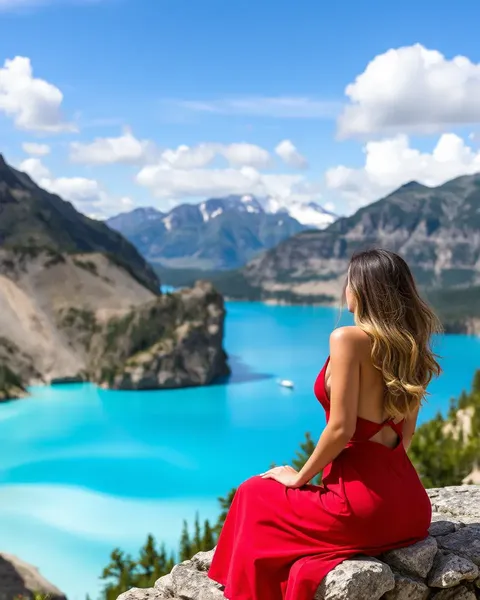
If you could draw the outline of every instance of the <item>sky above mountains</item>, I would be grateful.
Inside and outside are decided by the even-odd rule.
[[[372,0],[328,3],[311,0],[29,0],[0,0],[0,149],[11,164],[29,173],[40,185],[70,200],[83,212],[100,218],[147,204],[165,211],[180,202],[233,194],[271,195],[287,202],[314,200],[344,215],[413,179],[432,186],[457,176],[480,171],[480,47],[477,42],[480,5],[474,0],[460,0],[456,3],[408,0],[393,5]]]

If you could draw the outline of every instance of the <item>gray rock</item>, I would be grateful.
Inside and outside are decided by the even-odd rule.
[[[395,584],[394,576],[389,566],[379,560],[368,558],[361,558],[345,561],[328,574],[318,589],[313,600],[366,600],[379,600],[385,593],[394,588]]]
[[[468,485],[462,486],[453,486],[445,488],[436,488],[427,490],[429,496],[432,504],[432,509],[435,513],[439,513],[447,515],[459,521],[467,522],[475,521],[480,522],[480,486]],[[462,517],[468,517],[466,521]]]
[[[466,586],[459,586],[457,587],[443,590],[432,596],[432,600],[476,600],[476,596],[474,591],[469,590]]]
[[[208,571],[211,565],[214,555],[215,549],[205,552],[199,552],[191,559],[194,566],[200,571]]]
[[[403,573],[417,577],[425,578],[432,567],[435,556],[438,548],[436,539],[430,536],[424,540],[408,547],[390,551],[381,556],[383,560]]]
[[[467,526],[453,533],[436,538],[440,547],[460,556],[467,558],[478,566],[480,566],[480,532],[477,527]]]
[[[429,534],[435,537],[452,533],[458,528],[454,522],[445,520],[432,521],[431,525],[429,529]]]
[[[66,596],[61,591],[48,581],[39,573],[38,569],[30,564],[25,562],[13,555],[5,553],[0,553],[0,600],[10,600],[17,597],[31,597],[36,592],[50,596],[50,600],[66,600]]]
[[[155,589],[159,592],[166,598],[174,596],[173,579],[171,573],[170,573],[158,579],[155,583]]]
[[[206,573],[195,570],[193,561],[185,561],[185,562],[175,566],[171,572],[173,585],[174,594],[186,600],[225,600],[219,584],[209,579]]]
[[[473,582],[478,577],[479,573],[478,567],[472,562],[466,558],[443,551],[439,551],[435,559],[434,564],[430,572],[428,580],[429,586],[437,588],[450,588],[458,585],[463,581]]]
[[[120,595],[117,600],[163,600],[167,597],[154,588],[133,588]]]
[[[442,521],[446,523],[451,523],[453,526],[455,531],[465,526],[464,522],[447,514],[443,513],[438,513],[434,512],[431,519],[432,525],[437,522]],[[463,515],[462,518],[469,519],[468,516]]]
[[[430,590],[426,584],[422,580],[414,578],[395,572],[394,574],[395,578],[395,585],[394,589],[386,593],[382,600],[426,600],[430,594]]]

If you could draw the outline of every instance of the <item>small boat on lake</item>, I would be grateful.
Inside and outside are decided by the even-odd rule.
[[[290,388],[288,389],[293,389],[294,387],[294,382],[290,380],[286,379],[280,379],[282,380],[278,380],[278,384],[283,387]]]

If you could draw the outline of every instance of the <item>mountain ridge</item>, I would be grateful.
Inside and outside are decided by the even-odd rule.
[[[227,269],[242,266],[258,253],[307,228],[286,212],[279,210],[272,214],[267,211],[261,201],[250,195],[239,196],[231,195],[221,198],[212,198],[197,204],[181,204],[174,207],[166,214],[151,208],[140,209],[108,219],[107,223],[128,237],[141,253],[151,261],[166,266]],[[325,213],[325,218],[331,220],[335,216]]]
[[[30,246],[40,248],[48,248],[60,252],[74,253],[91,252],[102,252],[108,255],[150,290],[158,294],[159,282],[155,272],[130,242],[103,222],[94,220],[78,212],[71,203],[42,189],[26,174],[8,165],[3,156],[0,160],[0,247]]]

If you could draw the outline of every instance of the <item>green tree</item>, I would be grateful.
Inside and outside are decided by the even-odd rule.
[[[229,510],[236,492],[236,488],[232,488],[225,497],[219,497],[218,501],[220,505],[221,512],[214,527],[214,532],[217,537],[219,536]]]
[[[184,520],[183,525],[183,529],[181,535],[180,542],[179,555],[180,561],[184,561],[190,559],[192,555],[192,543],[190,539],[189,531],[187,522],[188,521]]]
[[[201,550],[206,551],[213,549],[216,543],[215,535],[209,521],[205,519],[204,525],[204,529],[202,541]]]
[[[117,548],[112,551],[110,558],[110,562],[104,569],[100,578],[107,582],[104,588],[104,596],[105,600],[115,600],[122,593],[135,585],[135,576],[136,564],[129,555],[125,555],[120,549]]]
[[[137,579],[138,583],[142,583],[145,588],[151,583],[154,582],[163,574],[162,571],[161,557],[156,548],[156,544],[154,536],[150,534],[147,538],[145,545],[140,549],[140,556],[137,564],[139,571]],[[140,584],[139,587],[143,587]]]
[[[191,552],[192,552],[192,556],[193,555],[202,550],[202,536],[198,511],[196,514],[194,525],[194,534]]]
[[[411,459],[414,464],[425,487],[441,487],[451,485],[460,485],[480,461],[480,371],[476,371],[473,381],[471,393],[462,393],[457,401],[452,400],[447,418],[443,418],[441,414],[437,414],[434,418],[418,427],[414,436],[409,452]]]

